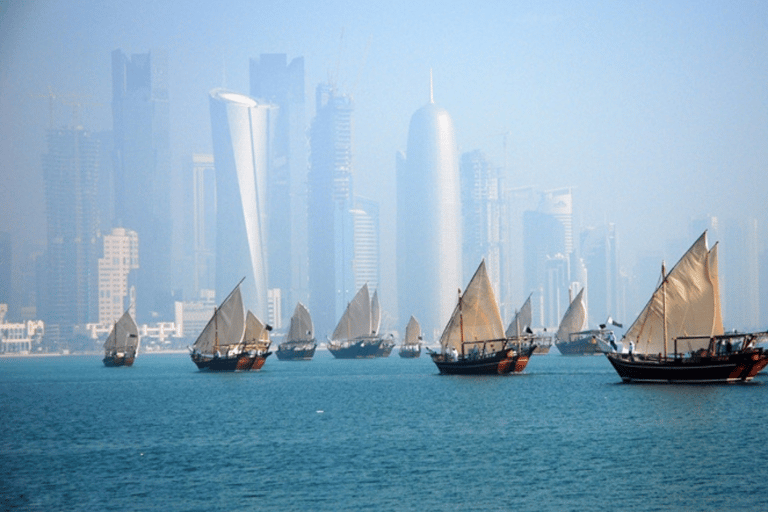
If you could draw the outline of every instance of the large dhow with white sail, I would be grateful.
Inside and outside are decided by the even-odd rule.
[[[350,359],[388,357],[394,344],[389,340],[385,340],[379,335],[380,319],[380,306],[376,292],[370,297],[367,283],[362,286],[346,309],[335,329],[332,338],[328,344],[328,350],[338,359]]]
[[[132,366],[138,353],[140,342],[137,325],[130,313],[127,309],[119,320],[114,324],[113,328],[104,344],[104,352],[103,364],[108,367]]]
[[[531,328],[532,318],[531,296],[530,294],[521,309],[516,312],[505,333],[508,339],[514,341],[521,343],[534,343],[536,347],[533,354],[547,354],[551,348],[552,342],[551,336],[540,334],[535,334]]]
[[[200,370],[213,371],[243,371],[260,369],[270,354],[269,349],[270,344],[269,333],[271,327],[265,325],[249,311],[246,315],[240,290],[240,282],[216,310],[192,347],[191,358]]]
[[[605,353],[604,347],[616,343],[614,333],[603,325],[598,329],[587,330],[587,312],[584,297],[585,288],[582,288],[575,298],[570,304],[560,323],[555,338],[555,344],[562,355],[596,355]]]
[[[276,354],[279,360],[311,360],[315,353],[317,345],[314,332],[314,328],[310,313],[302,303],[298,302],[290,321],[290,325],[286,340],[279,344]]]
[[[422,340],[420,324],[414,316],[411,316],[405,330],[405,336],[399,350],[399,356],[402,358],[416,358],[420,357],[421,351],[421,340]]]
[[[483,259],[463,294],[460,293],[458,303],[440,338],[441,352],[429,352],[441,374],[469,375],[492,374],[505,374],[524,371],[536,344],[521,344],[506,338],[499,309]]]
[[[755,346],[768,338],[767,332],[724,334],[719,292],[717,244],[709,250],[705,231],[668,274],[662,265],[661,282],[636,320],[628,329],[621,342],[631,349],[625,353],[605,354],[624,382],[693,383],[750,382],[768,363],[768,353]]]

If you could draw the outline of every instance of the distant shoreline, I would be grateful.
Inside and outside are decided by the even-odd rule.
[[[104,352],[78,352],[65,354],[61,353],[43,353],[38,352],[34,353],[4,353],[0,354],[0,359],[5,358],[26,358],[49,357],[89,356],[102,356]],[[172,350],[148,351],[140,351],[138,356],[143,356],[159,354],[185,354],[189,352],[187,349],[174,349]]]

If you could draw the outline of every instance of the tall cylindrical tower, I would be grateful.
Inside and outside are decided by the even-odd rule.
[[[461,260],[462,242],[460,188],[457,147],[452,120],[447,111],[431,102],[413,113],[410,124],[406,154],[398,157],[397,188],[398,243],[397,247],[399,320],[401,324],[412,315],[420,321],[427,342],[434,340],[443,328],[456,304],[458,290],[461,286],[462,266]]]

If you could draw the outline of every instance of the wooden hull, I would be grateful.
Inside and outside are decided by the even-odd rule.
[[[222,357],[212,357],[194,353],[190,356],[200,371],[230,372],[228,371],[245,371],[258,370],[263,366],[266,358],[272,353],[268,351],[266,355],[253,356],[247,353],[234,356]]]
[[[414,348],[407,348],[401,347],[398,353],[401,358],[419,358],[421,353],[421,348],[422,347],[418,346]]]
[[[119,367],[124,366],[128,367],[132,366],[135,360],[135,356],[108,355],[103,358],[103,364],[107,367]]]
[[[311,348],[299,348],[286,344],[281,344],[275,353],[279,360],[289,361],[292,360],[311,360],[315,354],[316,348],[316,344],[313,344]]]
[[[562,355],[593,355],[604,354],[600,347],[595,338],[591,336],[586,336],[570,341],[566,341],[558,340],[554,343]]]
[[[440,353],[432,353],[431,356],[439,370],[440,374],[449,375],[502,375],[512,373],[519,373],[523,371],[535,349],[535,345],[519,353],[506,349],[486,357],[468,358],[453,360]]]
[[[357,341],[346,346],[335,346],[329,343],[328,349],[335,358],[340,359],[359,359],[383,357],[389,357],[393,346],[379,339],[366,339]]]
[[[624,382],[671,383],[717,383],[750,382],[768,363],[768,353],[759,348],[742,351],[727,355],[709,356],[691,356],[673,359],[659,359],[627,354],[606,354],[606,356]]]

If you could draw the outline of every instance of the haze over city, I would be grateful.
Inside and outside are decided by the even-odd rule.
[[[673,262],[692,241],[690,221],[712,215],[722,220],[756,218],[760,240],[768,233],[768,66],[768,6],[761,2],[656,2],[631,5],[609,2],[501,2],[488,4],[461,2],[331,2],[319,6],[306,2],[221,3],[155,2],[110,3],[83,1],[11,2],[0,7],[0,166],[0,231],[11,232],[15,267],[31,247],[46,245],[46,224],[42,161],[48,127],[80,124],[93,131],[112,130],[111,51],[118,49],[130,54],[162,49],[167,53],[172,167],[177,180],[193,153],[212,153],[209,90],[220,87],[249,94],[249,59],[270,52],[305,58],[307,124],[314,115],[314,90],[319,83],[329,81],[354,98],[353,131],[353,173],[356,193],[379,202],[381,226],[381,291],[383,308],[396,302],[395,234],[396,152],[405,150],[410,116],[430,100],[430,69],[435,103],[446,109],[453,121],[459,153],[478,149],[504,171],[507,186],[545,190],[572,187],[574,234],[590,225],[614,223],[619,237],[622,267],[629,268],[649,253]]]

